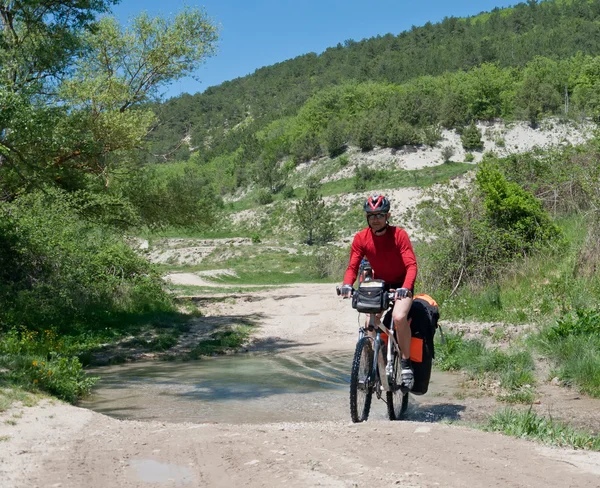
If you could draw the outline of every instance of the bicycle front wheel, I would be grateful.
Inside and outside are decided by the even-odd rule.
[[[408,407],[409,393],[402,390],[398,387],[401,383],[401,372],[400,359],[396,353],[394,360],[393,378],[387,378],[394,391],[388,391],[386,395],[388,414],[389,420],[399,420],[403,419]]]
[[[357,344],[353,360],[350,385],[350,408],[351,418],[354,423],[366,421],[369,415],[372,397],[374,380],[371,375],[373,369],[374,355],[372,339],[368,337],[363,337]]]

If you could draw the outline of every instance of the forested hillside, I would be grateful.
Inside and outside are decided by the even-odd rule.
[[[151,136],[153,151],[160,161],[182,159],[189,157],[189,146],[179,144],[184,136],[191,136],[191,147],[196,148],[204,161],[238,148],[243,143],[246,148],[254,134],[274,120],[294,115],[310,97],[321,90],[350,82],[373,82],[398,85],[422,76],[437,76],[447,72],[466,71],[483,63],[493,63],[499,68],[522,68],[538,55],[554,61],[570,58],[578,53],[594,56],[600,54],[600,5],[597,1],[575,0],[571,1],[529,1],[508,9],[498,9],[469,18],[447,18],[439,23],[415,27],[408,31],[358,41],[348,40],[319,54],[309,53],[275,65],[258,69],[254,74],[209,88],[202,94],[179,96],[156,108],[163,123]],[[565,86],[556,87],[559,97],[564,96]]]

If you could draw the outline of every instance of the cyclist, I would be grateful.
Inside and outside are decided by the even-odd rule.
[[[391,290],[395,290],[396,299],[392,311],[392,319],[395,327],[397,339],[401,352],[401,378],[404,385],[411,390],[414,384],[414,374],[410,361],[411,332],[407,317],[411,307],[414,285],[417,274],[417,264],[412,245],[406,231],[399,227],[389,225],[390,211],[391,206],[389,200],[383,195],[369,196],[364,205],[367,223],[367,227],[356,234],[352,243],[349,264],[345,273],[341,290],[344,297],[349,297],[362,260],[366,258],[371,266],[374,278],[384,280]]]

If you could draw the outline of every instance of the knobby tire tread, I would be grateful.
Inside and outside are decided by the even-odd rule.
[[[374,352],[371,338],[363,337],[357,344],[352,365],[350,387],[350,410],[352,421],[355,423],[366,421],[369,415],[373,392],[371,388],[365,392],[365,398],[364,405],[359,406],[358,401],[359,377],[361,373],[361,358],[363,354],[367,354],[371,357],[368,358],[366,375],[370,374],[373,366],[374,356]],[[366,373],[363,371],[363,375]]]
[[[396,392],[387,392],[386,399],[388,414],[388,418],[391,420],[402,420],[405,416],[408,405],[409,396],[408,392],[404,393],[400,390]],[[394,368],[396,380],[397,383],[400,373],[400,361],[397,354],[394,360]]]

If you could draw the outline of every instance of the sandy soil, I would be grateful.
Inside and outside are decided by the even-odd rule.
[[[339,421],[298,422],[263,424],[205,424],[121,421],[84,409],[46,400],[36,407],[26,408],[18,406],[0,416],[0,485],[4,488],[56,487],[249,486],[309,486],[352,487],[358,486],[445,487],[499,486],[508,487],[598,487],[600,478],[600,454],[542,447],[535,443],[442,423],[413,421],[391,422],[376,420],[361,424]],[[316,351],[353,349],[356,317],[348,302],[335,297],[331,285],[298,285],[274,291],[244,293],[236,302],[202,299],[208,316],[247,314],[260,322],[261,329],[249,349]],[[494,404],[493,397],[464,399],[465,411],[477,411],[477,402]],[[437,397],[426,400],[443,405],[447,398]],[[590,419],[597,410],[597,404],[590,407]],[[565,392],[559,405],[572,393]]]

